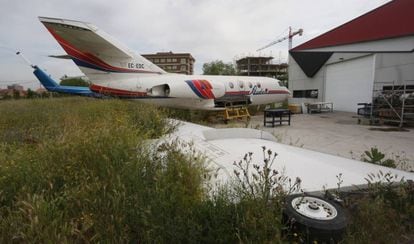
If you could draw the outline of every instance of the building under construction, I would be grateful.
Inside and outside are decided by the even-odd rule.
[[[259,76],[272,77],[278,79],[282,81],[286,81],[288,77],[287,72],[288,68],[288,64],[285,63],[275,64],[272,63],[273,57],[270,56],[264,57],[247,56],[242,58],[241,58],[236,61],[236,67],[239,75],[248,76]]]

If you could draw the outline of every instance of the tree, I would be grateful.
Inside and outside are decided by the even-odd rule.
[[[207,63],[204,63],[203,66],[203,74],[206,75],[235,75],[236,73],[236,71],[233,64],[231,63],[223,63],[223,61],[219,60],[218,60]]]
[[[21,98],[20,93],[18,90],[14,90],[13,93],[13,98],[16,99],[20,99]]]
[[[60,85],[69,86],[76,86],[89,87],[89,83],[86,81],[80,78],[67,78],[69,79],[65,79],[61,80]]]
[[[29,88],[27,91],[27,98],[29,98],[29,99],[38,97],[38,94]]]

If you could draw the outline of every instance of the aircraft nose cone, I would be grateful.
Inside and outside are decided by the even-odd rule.
[[[286,93],[288,98],[292,98],[292,92],[287,88],[285,88],[285,91],[288,93]]]

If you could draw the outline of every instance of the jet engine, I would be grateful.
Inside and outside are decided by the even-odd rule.
[[[182,82],[171,82],[151,87],[148,92],[148,96],[163,97],[173,97],[177,98],[198,99],[215,99],[224,96],[225,92],[224,84],[220,83],[213,83],[206,80],[189,80]]]

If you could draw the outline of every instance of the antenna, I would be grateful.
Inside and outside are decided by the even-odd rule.
[[[20,55],[25,62],[30,66],[33,68],[35,68],[35,66],[22,54],[19,50],[18,52],[17,50],[16,55]]]

